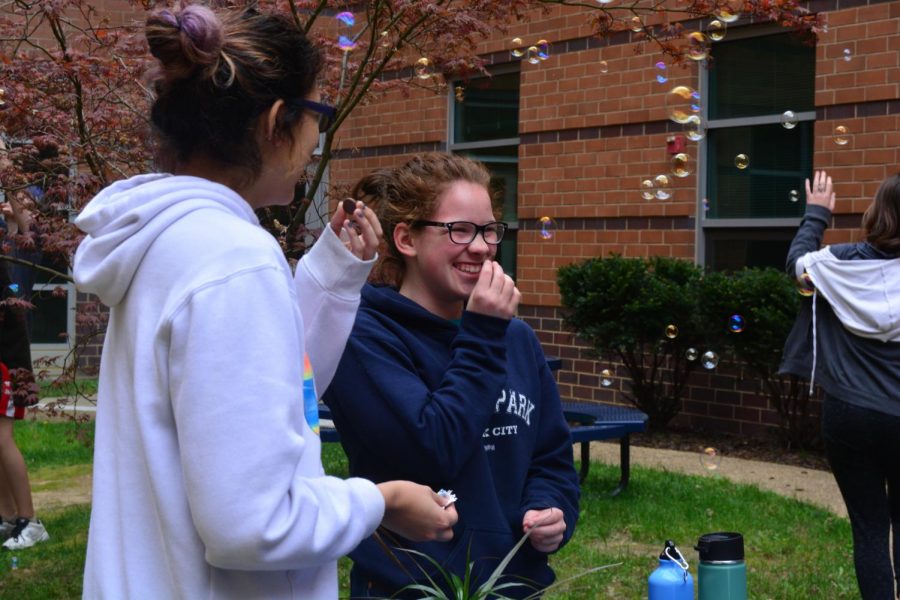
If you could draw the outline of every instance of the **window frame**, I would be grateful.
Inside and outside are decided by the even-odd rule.
[[[695,243],[695,263],[703,267],[707,267],[707,230],[715,230],[719,232],[726,229],[778,229],[799,227],[802,217],[750,218],[737,218],[707,219],[704,203],[704,199],[708,198],[709,154],[708,134],[711,130],[760,125],[780,124],[781,114],[777,114],[708,120],[709,106],[708,97],[710,93],[709,73],[704,63],[699,72],[699,92],[704,101],[701,108],[701,115],[707,134],[698,145],[697,172],[697,183]],[[785,33],[782,27],[775,24],[763,24],[730,29],[725,40],[732,41]],[[816,110],[794,111],[798,122],[803,121],[816,122]],[[813,158],[816,149],[813,145]]]

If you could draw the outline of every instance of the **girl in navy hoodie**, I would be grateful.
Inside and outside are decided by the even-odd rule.
[[[351,474],[377,481],[402,478],[456,491],[459,519],[452,544],[416,543],[400,538],[388,543],[427,554],[448,570],[463,578],[467,563],[474,561],[474,587],[483,582],[526,530],[532,533],[506,570],[509,582],[524,584],[503,591],[512,597],[527,595],[555,580],[546,558],[571,538],[578,515],[579,485],[573,462],[569,429],[563,415],[555,382],[533,329],[514,316],[521,295],[494,258],[508,225],[496,220],[497,207],[489,194],[490,175],[481,164],[461,156],[432,152],[415,158],[398,168],[378,171],[359,181],[353,195],[373,206],[384,227],[387,246],[375,271],[380,284],[364,286],[359,313],[336,374],[324,397],[331,409],[349,459]],[[414,582],[429,583],[407,552],[397,552],[394,559],[372,538],[351,553],[354,563],[351,575],[351,597],[386,597]],[[419,558],[418,563],[428,572],[430,564]]]

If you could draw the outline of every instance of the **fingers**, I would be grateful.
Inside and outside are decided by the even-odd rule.
[[[350,252],[362,260],[371,260],[375,255],[383,235],[383,230],[375,213],[362,202],[351,199],[345,199],[333,216],[331,224],[335,231],[341,238]]]
[[[377,484],[385,499],[385,512],[382,525],[408,539],[415,541],[446,541],[453,538],[452,528],[459,519],[454,505],[445,507],[446,499],[438,495],[427,486],[405,481],[392,481]]]
[[[812,182],[807,178],[805,185],[806,191],[807,205],[816,205],[825,207],[830,210],[834,209],[836,197],[833,187],[833,182],[831,177],[824,171],[815,171]]]
[[[542,552],[554,552],[563,541],[566,527],[563,513],[560,509],[553,507],[541,511],[533,510],[527,511],[523,520],[523,529],[529,533],[530,542],[535,549]]]
[[[481,314],[507,319],[511,319],[515,315],[521,296],[512,278],[505,274],[500,264],[488,259],[483,263],[481,272],[467,304],[467,310]]]

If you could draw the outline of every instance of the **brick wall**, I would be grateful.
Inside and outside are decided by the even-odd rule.
[[[621,32],[604,41],[593,38],[583,12],[557,7],[483,43],[479,49],[492,65],[510,62],[508,39],[519,35],[528,45],[541,38],[552,41],[551,58],[537,66],[521,61],[517,283],[524,296],[519,312],[536,330],[548,354],[564,358],[558,379],[565,397],[624,403],[622,370],[609,388],[599,386],[599,371],[612,366],[588,358],[586,346],[562,326],[556,271],[561,265],[614,252],[629,256],[663,255],[691,259],[695,257],[697,176],[673,180],[674,199],[665,202],[641,200],[638,190],[639,180],[669,170],[665,139],[683,128],[667,120],[664,103],[665,91],[678,84],[697,86],[698,65],[669,68],[669,84],[657,85],[653,65],[659,58],[649,47],[646,54],[637,53],[631,32]],[[816,45],[816,68],[814,169],[826,169],[835,180],[838,199],[833,228],[826,233],[826,244],[858,240],[860,218],[883,178],[900,169],[900,1],[847,2],[811,2],[811,11],[826,13],[829,28]],[[341,145],[345,150],[333,165],[333,178],[351,181],[375,166],[400,164],[409,154],[411,142],[424,149],[441,149],[447,142],[447,97],[417,90],[409,99],[390,98],[368,106],[352,119]],[[779,420],[760,390],[760,383],[725,357],[715,371],[695,373],[685,394],[685,409],[675,422],[754,436],[767,435]],[[845,147],[835,146],[831,136],[837,123],[849,127],[852,141]],[[538,218],[549,215],[556,223],[552,240],[540,237]],[[850,48],[851,61],[843,61],[844,48]],[[684,25],[696,29],[696,21]]]

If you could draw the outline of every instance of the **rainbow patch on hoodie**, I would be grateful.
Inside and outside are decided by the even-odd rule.
[[[318,400],[315,386],[313,370],[308,355],[304,353],[303,390],[304,412],[307,423],[311,430],[318,435],[320,431],[318,404]]]

